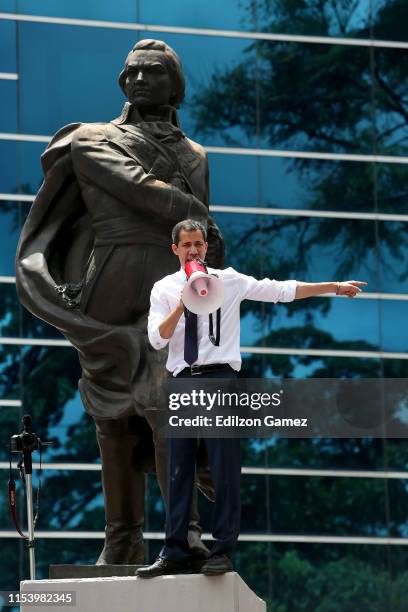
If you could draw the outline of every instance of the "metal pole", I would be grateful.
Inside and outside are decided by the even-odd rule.
[[[28,541],[29,558],[30,572],[30,576],[31,580],[35,580],[35,560],[34,537],[34,527],[33,504],[32,475],[33,474],[26,474],[27,509],[28,533],[29,540]]]

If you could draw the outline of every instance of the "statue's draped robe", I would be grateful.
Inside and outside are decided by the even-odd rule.
[[[165,370],[166,351],[156,351],[150,347],[147,338],[147,319],[150,291],[155,281],[178,268],[178,262],[170,250],[171,227],[180,220],[191,217],[208,223],[209,233],[208,265],[220,267],[223,256],[222,239],[214,223],[208,217],[208,165],[204,148],[185,137],[173,121],[128,123],[129,107],[127,103],[121,117],[107,124],[70,124],[55,135],[42,157],[45,180],[34,202],[21,234],[16,261],[17,290],[22,304],[38,317],[59,329],[78,351],[82,369],[79,388],[86,411],[96,418],[119,418],[134,414],[142,415],[146,408],[156,406]],[[83,283],[79,307],[68,307],[70,290]],[[36,269],[24,263],[35,253],[43,254],[47,266]]]

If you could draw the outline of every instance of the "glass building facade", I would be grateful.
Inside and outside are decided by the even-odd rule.
[[[182,130],[206,147],[209,155],[212,212],[226,239],[227,264],[256,277],[291,278],[312,282],[353,278],[368,280],[366,294],[353,301],[329,295],[276,306],[244,301],[242,308],[243,375],[261,377],[406,377],[408,373],[408,335],[406,331],[408,288],[408,5],[405,0],[342,0],[331,2],[275,0],[224,0],[193,3],[189,0],[118,0],[114,3],[97,0],[0,0],[0,354],[0,509],[1,590],[17,589],[19,580],[28,576],[27,551],[10,526],[7,506],[8,436],[19,431],[22,414],[31,413],[39,436],[57,441],[44,457],[43,493],[37,532],[38,577],[46,577],[49,563],[93,563],[102,545],[104,523],[98,452],[92,419],[84,413],[76,388],[80,370],[76,352],[55,329],[36,319],[20,306],[15,292],[14,259],[19,233],[42,179],[40,156],[52,134],[67,123],[107,121],[119,115],[125,99],[116,81],[128,52],[139,38],[162,38],[181,56],[187,83],[187,96],[181,112]],[[242,528],[235,567],[256,593],[267,600],[269,612],[405,611],[408,606],[408,443],[404,440],[247,440],[243,443]],[[165,516],[154,476],[148,476],[145,531],[151,560],[159,550]],[[205,533],[210,530],[211,504],[200,500]],[[21,489],[18,501],[24,523],[24,495]]]

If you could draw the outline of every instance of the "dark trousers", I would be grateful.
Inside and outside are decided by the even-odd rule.
[[[232,556],[239,533],[240,523],[240,486],[241,464],[240,440],[235,438],[220,439],[216,438],[205,438],[210,468],[215,490],[215,504],[212,527],[212,534],[215,540],[210,552],[210,556],[220,553]],[[166,442],[168,495],[166,510],[166,523],[165,544],[161,552],[162,557],[174,559],[188,558],[191,554],[187,540],[188,526],[195,472],[197,440],[189,438],[168,438]],[[236,372],[232,370],[213,371],[205,374],[205,378],[236,378]]]

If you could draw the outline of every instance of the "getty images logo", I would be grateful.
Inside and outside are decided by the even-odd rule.
[[[266,392],[262,393],[256,392],[252,393],[240,392],[224,392],[219,389],[214,392],[209,392],[202,389],[198,390],[194,389],[189,392],[177,393],[173,393],[169,394],[169,401],[168,405],[169,409],[175,411],[181,408],[194,407],[209,411],[215,408],[224,407],[237,408],[242,407],[249,408],[255,411],[262,408],[279,406],[281,403],[283,391],[276,392],[271,394]]]

